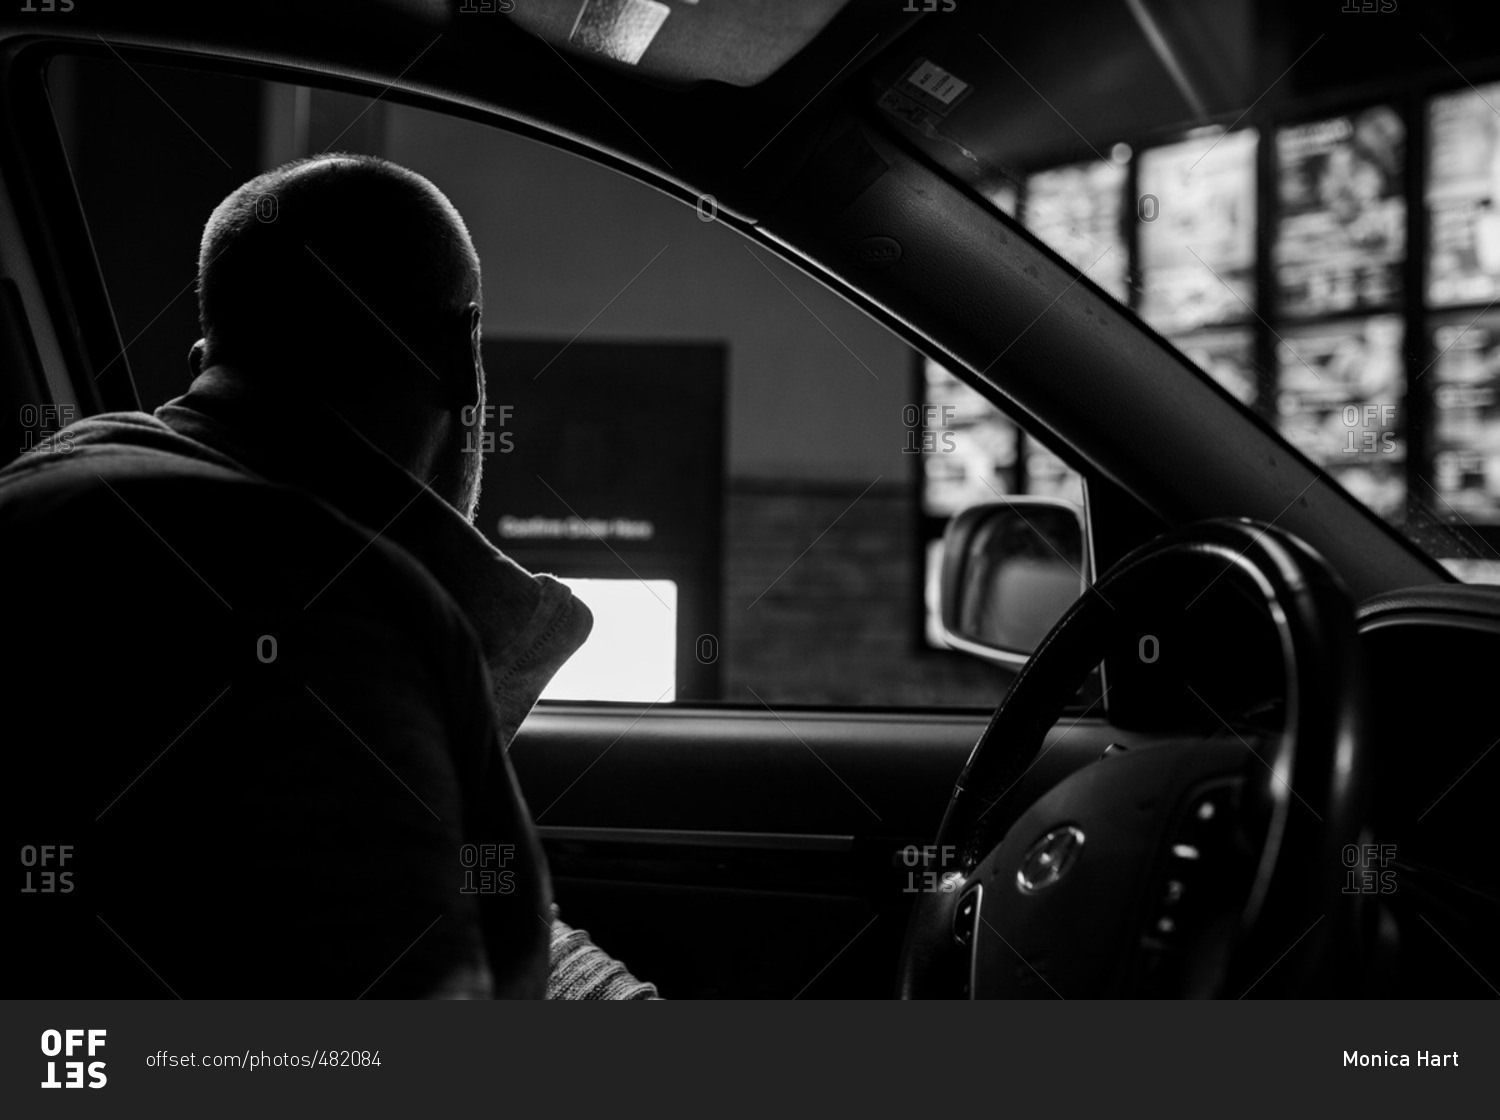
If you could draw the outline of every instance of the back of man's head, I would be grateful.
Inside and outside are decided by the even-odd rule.
[[[294,162],[259,175],[230,194],[212,213],[200,245],[198,293],[206,363],[231,365],[243,376],[308,394],[405,397],[413,386],[430,399],[467,387],[444,382],[474,375],[452,358],[467,333],[468,305],[480,303],[479,261],[460,214],[435,186],[414,172],[374,157],[332,154]]]

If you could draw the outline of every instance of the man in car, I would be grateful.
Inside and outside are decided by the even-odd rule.
[[[12,850],[32,851],[11,994],[64,995],[651,998],[656,992],[555,918],[543,856],[504,751],[546,682],[587,637],[593,619],[561,582],[521,570],[473,528],[486,442],[479,260],[460,215],[428,180],[380,159],[328,154],[268,171],[235,191],[215,209],[202,238],[197,280],[202,338],[191,349],[192,386],[153,414],[108,414],[84,420],[0,472],[0,567],[16,602],[9,621],[19,655],[9,683]]]

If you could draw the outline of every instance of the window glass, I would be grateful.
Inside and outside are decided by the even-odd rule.
[[[1027,229],[1158,332],[1238,400],[1328,472],[1328,477],[1464,580],[1500,583],[1500,405],[1492,304],[1500,292],[1500,73],[1480,41],[1450,35],[1443,46],[1389,21],[1355,21],[1316,5],[1284,5],[1275,19],[1255,20],[1250,6],[1216,8],[1212,34],[1193,5],[1091,9],[1093,34],[1060,43],[1055,15],[1044,9],[1011,12],[1002,44],[952,20],[924,24],[918,69],[899,66],[899,50],[882,70],[872,108],[914,148]],[[963,95],[940,105],[912,84],[935,73]]]
[[[1405,292],[1409,232],[1407,123],[1395,106],[1376,103],[1342,114],[1286,122],[1271,129],[1272,153],[1262,160],[1257,129],[1197,129],[1180,141],[1144,148],[1135,155],[1133,200],[1124,174],[1106,175],[1107,162],[1039,170],[1026,177],[1019,212],[1028,227],[1113,296],[1128,304],[1245,406],[1260,413],[1352,495],[1411,537],[1463,580],[1500,583],[1500,400],[1489,304],[1500,289],[1500,158],[1500,131],[1484,90],[1500,99],[1500,85],[1437,95],[1427,103],[1425,309],[1415,342]],[[1257,214],[1270,213],[1271,228],[1258,234]],[[1129,159],[1130,147],[1117,142],[1111,158]],[[1120,213],[1118,233],[1099,214]]]
[[[198,336],[193,281],[201,226],[218,200],[262,169],[329,149],[383,156],[431,178],[463,214],[483,262],[485,359],[493,417],[477,528],[523,565],[562,576],[595,611],[591,640],[548,689],[548,698],[787,705],[991,707],[1004,689],[1005,672],[943,647],[929,610],[931,555],[949,513],[1015,491],[1083,499],[1079,477],[1024,436],[981,397],[821,286],[699,211],[586,160],[474,122],[347,94],[104,59],[60,59],[49,76],[67,150],[143,406],[153,409],[188,387],[187,349]],[[952,408],[933,425],[920,419],[934,405]],[[174,175],[142,176],[154,162]]]

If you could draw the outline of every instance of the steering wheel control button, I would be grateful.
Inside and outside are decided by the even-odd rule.
[[[1078,827],[1069,825],[1052,830],[1042,837],[1027,851],[1016,874],[1016,887],[1022,894],[1032,894],[1055,885],[1069,872],[1081,854],[1086,837]]]
[[[977,925],[982,891],[982,886],[977,884],[961,897],[955,909],[952,924],[953,937],[958,944],[965,947],[969,946],[973,941]]]
[[[1156,903],[1146,913],[1140,939],[1134,994],[1146,998],[1181,995],[1190,978],[1185,970],[1202,957],[1205,937],[1210,937],[1233,891],[1225,880],[1233,874],[1227,857],[1231,850],[1234,813],[1233,788],[1222,783],[1187,799],[1166,839],[1170,856],[1161,870]]]

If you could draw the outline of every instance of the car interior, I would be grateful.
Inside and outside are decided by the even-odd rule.
[[[153,409],[187,389],[197,236],[216,201],[256,172],[324,150],[377,154],[431,177],[466,216],[484,264],[484,361],[498,414],[477,526],[521,564],[567,578],[596,611],[596,636],[523,724],[509,755],[544,847],[560,914],[668,998],[1493,997],[1500,970],[1500,891],[1486,822],[1500,778],[1492,675],[1500,661],[1500,360],[1461,384],[1447,362],[1491,323],[1489,289],[1443,294],[1441,141],[1448,102],[1500,82],[1500,50],[1472,33],[1472,8],[1443,2],[1375,22],[1292,4],[1079,0],[1033,7],[933,0],[371,0],[265,4],[253,19],[172,0],[124,12],[41,1],[0,18],[0,421],[14,450],[36,452],[67,422],[100,412]],[[1288,181],[1296,145],[1390,136],[1405,129],[1389,193],[1403,203],[1382,289],[1296,288]],[[1358,386],[1394,361],[1394,395]],[[1472,431],[1443,419],[1462,388]],[[1221,342],[1233,331],[1243,359],[1225,373]]]

